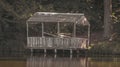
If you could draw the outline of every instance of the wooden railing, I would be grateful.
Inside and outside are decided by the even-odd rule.
[[[69,38],[59,38],[55,37],[57,38],[49,37],[27,37],[27,48],[40,49],[48,49],[46,48],[53,49],[78,49],[76,48],[85,49],[87,46],[87,39],[85,38],[77,38],[73,37]]]

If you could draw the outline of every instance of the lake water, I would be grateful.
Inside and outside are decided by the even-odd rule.
[[[29,56],[22,58],[12,57],[2,58],[1,56],[0,63],[0,67],[120,67],[120,58],[118,57],[62,57],[46,56]]]

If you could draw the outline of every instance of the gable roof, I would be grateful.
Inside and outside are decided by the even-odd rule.
[[[29,23],[36,23],[34,24],[41,22],[62,22],[60,23],[65,22],[71,22],[84,25],[89,25],[89,23],[87,19],[86,18],[83,13],[62,13],[48,12],[37,12],[26,21]]]

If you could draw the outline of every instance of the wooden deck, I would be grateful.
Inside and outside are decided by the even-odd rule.
[[[86,49],[87,47],[88,42],[87,38],[77,38],[73,37],[67,38],[63,38],[53,37],[55,38],[51,37],[27,37],[27,48],[32,49]]]

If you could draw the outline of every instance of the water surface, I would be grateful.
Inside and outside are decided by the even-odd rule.
[[[15,58],[14,57],[5,59],[1,58],[0,61],[0,67],[120,67],[120,58],[118,57],[72,57],[74,58],[66,57],[55,57],[57,58],[53,57],[47,57],[41,56],[43,57],[39,56],[30,56],[23,59],[19,59]]]

